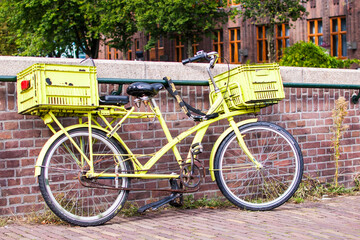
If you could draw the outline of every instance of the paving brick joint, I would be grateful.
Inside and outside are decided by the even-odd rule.
[[[105,225],[94,227],[79,227],[59,225],[46,225],[12,224],[0,228],[0,239],[103,239],[122,239],[126,240],[139,239],[215,239],[219,240],[236,239],[360,239],[360,194],[353,196],[340,197],[314,202],[307,202],[300,204],[288,203],[272,211],[258,212],[244,211],[236,208],[216,209],[200,209],[186,210],[172,209],[148,212],[140,216],[124,218],[116,217]]]

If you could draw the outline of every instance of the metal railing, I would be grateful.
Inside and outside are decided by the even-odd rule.
[[[291,88],[317,88],[340,89],[355,89],[359,90],[359,93],[352,96],[351,101],[355,104],[359,102],[360,96],[360,85],[344,84],[331,84],[309,83],[296,83],[287,82],[283,83],[284,87]],[[105,84],[118,84],[119,86],[118,90],[113,92],[112,94],[117,95],[121,94],[123,84],[129,84],[135,82],[159,83],[166,84],[165,80],[159,79],[141,79],[119,78],[98,78],[98,83]],[[192,86],[209,86],[208,80],[172,80],[175,85]],[[0,82],[16,82],[17,78],[16,76],[6,76],[2,75],[4,76],[0,76]]]

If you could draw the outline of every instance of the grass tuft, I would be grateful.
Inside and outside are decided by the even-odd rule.
[[[3,227],[9,224],[13,223],[13,221],[8,217],[0,217],[0,227]]]
[[[68,225],[70,224],[62,220],[51,211],[48,207],[43,207],[45,208],[41,211],[33,212],[30,214],[26,215],[25,220],[26,223],[31,224],[43,224],[62,225]]]
[[[352,195],[356,194],[359,190],[360,181],[359,177],[354,179],[356,187],[352,188],[346,188],[341,185],[336,187],[336,184],[332,184],[328,183],[324,184],[319,181],[308,176],[304,176],[302,181],[298,189],[291,199],[291,201],[297,203],[301,203],[305,201],[305,200],[316,201],[320,200],[324,197],[333,197],[343,195]]]
[[[125,205],[122,210],[121,209],[120,215],[126,217],[132,217],[141,215],[141,214],[137,212],[137,211],[139,207],[137,204],[127,203],[125,203]]]
[[[232,207],[235,206],[227,200],[219,197],[211,198],[207,198],[206,196],[202,198],[195,200],[193,195],[186,195],[188,196],[184,196],[184,204],[180,208],[184,209],[188,209],[207,208],[214,209]]]

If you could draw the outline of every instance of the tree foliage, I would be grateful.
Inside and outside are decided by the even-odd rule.
[[[132,37],[137,31],[137,27],[135,18],[133,13],[134,11],[133,6],[130,2],[132,1],[122,0],[113,0],[111,1],[105,1],[104,8],[105,13],[101,19],[102,23],[102,32],[108,40],[109,46],[121,50],[125,52],[131,47],[132,41]]]
[[[210,0],[155,0],[149,0],[145,3],[141,0],[133,0],[135,12],[135,17],[140,30],[144,31],[151,36],[150,40],[147,45],[147,49],[153,47],[155,43],[162,36],[174,39],[175,37],[180,37],[182,42],[186,44],[188,51],[188,56],[193,54],[191,45],[195,41],[199,42],[204,35],[211,35],[219,25],[216,24],[226,23],[231,12],[225,5],[226,1]]]
[[[0,55],[12,55],[16,53],[17,49],[16,50],[16,45],[12,39],[12,37],[5,23],[1,23],[0,21]]]
[[[113,44],[121,48],[126,48],[129,44],[129,37],[136,31],[135,24],[126,0],[111,0],[107,1],[87,0],[4,0],[0,2],[0,15],[2,22],[6,22],[9,30],[13,32],[15,36],[14,38],[22,55],[57,56],[74,50],[81,51],[93,58],[97,58],[99,49],[100,40],[104,39],[109,36],[114,38]]]
[[[241,4],[241,11],[239,11],[240,16],[245,20],[249,19],[255,24],[261,24],[267,26],[269,30],[267,35],[268,43],[269,54],[269,58],[271,62],[275,61],[275,55],[274,40],[275,38],[274,29],[276,25],[284,23],[290,23],[290,21],[295,21],[303,16],[307,15],[306,8],[302,5],[309,0],[235,0]]]
[[[237,2],[241,4],[242,11],[240,11],[241,16],[247,19],[251,19],[255,24],[269,24],[274,25],[282,23],[287,23],[291,21],[295,21],[302,17],[306,14],[306,8],[301,4],[308,2],[308,0],[237,0]]]

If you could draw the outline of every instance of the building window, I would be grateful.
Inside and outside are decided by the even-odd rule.
[[[241,58],[239,52],[239,51],[241,48],[241,38],[240,29],[238,28],[234,29],[229,29],[229,36],[230,42],[229,40],[230,58],[230,63],[241,63]]]
[[[155,46],[150,49],[149,52],[148,56],[148,60],[152,61],[156,61],[157,60],[156,57],[156,47],[157,47],[155,43]],[[147,42],[149,42],[150,41],[152,37],[150,33],[148,36],[147,34]],[[157,43],[158,45],[158,42]]]
[[[347,46],[346,35],[347,31],[346,26],[346,16],[342,17],[330,18],[331,41],[330,45],[331,49],[331,55],[337,57],[341,59],[347,58]]]
[[[148,57],[150,61],[158,61],[160,57],[160,56],[164,55],[164,39],[161,35],[155,44],[155,46],[149,50],[149,52]],[[151,35],[149,34],[147,38],[148,43],[151,39]]]
[[[316,0],[310,0],[310,8],[316,8]]]
[[[159,49],[163,49],[164,47],[164,41],[163,36],[160,36],[159,40],[158,41],[158,47]]]
[[[164,54],[164,39],[161,35],[157,43],[158,51],[158,55],[161,56]]]
[[[148,56],[150,61],[157,61],[159,60],[159,56],[162,56],[164,53],[164,40],[162,36],[161,35],[155,44],[155,47],[154,47],[149,50],[149,54]],[[149,34],[147,38],[148,43],[151,39],[151,35]]]
[[[193,54],[196,54],[197,53],[199,44],[197,43],[195,37],[194,38],[194,42],[193,40],[192,46]]]
[[[111,49],[112,50],[107,44],[106,49],[106,59],[112,59]]]
[[[313,20],[309,20],[308,23],[308,39],[309,43],[310,41],[319,46],[322,46],[323,44],[323,29],[322,20],[320,19],[317,19]]]
[[[132,60],[132,53],[131,46],[130,48],[127,52],[127,60]]]
[[[220,30],[215,33],[215,39],[213,41],[213,51],[214,51],[218,52],[219,56],[218,63],[222,63],[223,62],[222,58],[224,55],[223,38],[223,31],[220,31]]]
[[[276,48],[277,60],[279,60],[282,56],[282,50],[290,46],[290,36],[289,32],[290,29],[289,24],[280,24],[276,26]]]
[[[136,51],[140,51],[140,43],[139,39],[135,39],[135,49]]]
[[[184,46],[181,41],[181,37],[179,36],[178,35],[175,39],[175,57],[177,62],[181,62],[183,59]]]
[[[158,57],[160,60],[160,57],[164,55],[164,39],[161,35],[158,41]]]
[[[257,26],[257,62],[264,62],[268,61],[267,48],[267,42],[266,33],[268,32],[268,28],[264,26]]]

